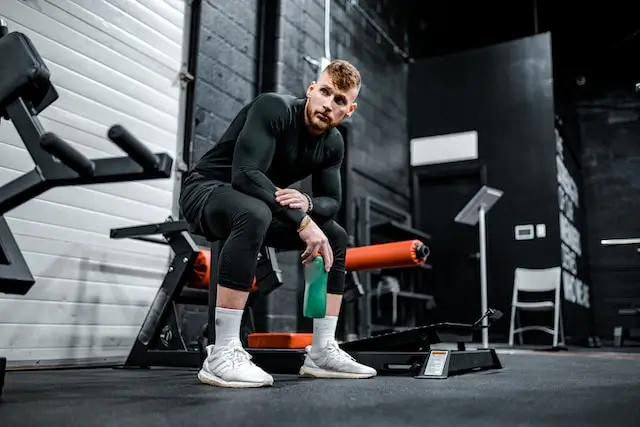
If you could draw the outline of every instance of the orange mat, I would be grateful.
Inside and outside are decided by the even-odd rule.
[[[302,349],[312,344],[312,333],[253,333],[248,335],[248,348],[265,348],[298,349]]]

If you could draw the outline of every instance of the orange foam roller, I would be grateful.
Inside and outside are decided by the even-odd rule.
[[[197,288],[204,289],[208,289],[210,280],[210,276],[211,254],[209,250],[200,250],[196,258],[189,282],[192,287]]]
[[[189,284],[192,288],[208,289],[210,284],[211,260],[211,252],[208,250],[200,250],[195,260],[193,270],[190,277]],[[251,292],[257,291],[256,278],[254,277],[251,288]]]
[[[425,263],[429,253],[428,247],[419,240],[402,241],[358,247],[348,249],[346,255],[346,270],[353,271],[387,269],[410,267],[420,265]]]

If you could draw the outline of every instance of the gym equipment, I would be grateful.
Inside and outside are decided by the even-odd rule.
[[[125,363],[123,367],[138,367],[147,368],[152,366],[197,367],[201,364],[201,354],[202,342],[188,343],[183,340],[183,332],[179,320],[178,305],[185,304],[208,306],[211,299],[210,285],[203,286],[202,278],[211,276],[211,269],[209,261],[212,257],[209,251],[200,249],[189,231],[189,224],[182,220],[175,220],[169,216],[166,222],[114,229],[110,230],[110,238],[117,239],[128,238],[170,246],[173,252],[173,256],[165,276],[156,294]],[[263,247],[259,253],[255,279],[255,283],[260,285],[252,288],[247,306],[251,307],[256,300],[269,294],[283,283],[274,248]],[[252,311],[246,309],[242,327],[253,329]],[[194,272],[195,263],[200,263],[200,269]],[[152,237],[159,234],[163,237]]]
[[[488,311],[487,281],[487,265],[486,242],[486,215],[492,207],[500,198],[504,193],[500,190],[483,185],[455,217],[454,221],[460,223],[474,226],[479,223],[480,268],[481,296],[481,309],[484,314]],[[483,317],[482,342],[484,348],[489,348],[487,317]]]
[[[405,242],[417,240],[426,244],[431,240],[431,235],[412,227],[413,219],[411,214],[398,206],[368,195],[359,198],[356,205],[355,214],[357,244],[360,248],[379,244]],[[375,315],[375,306],[379,307],[382,301],[374,286],[375,272],[365,268],[358,275],[362,282],[363,293],[367,296],[359,299],[356,304],[345,305],[345,321],[349,322],[353,318],[357,318],[357,325],[350,325],[349,329],[360,338],[367,337],[396,330],[392,319],[391,324]],[[410,258],[404,258],[408,263],[399,262],[394,268],[404,270],[395,272],[403,276],[403,281],[406,285],[406,289],[389,296],[393,299],[392,304],[395,304],[396,298],[401,298],[405,306],[422,306],[431,298],[423,293],[420,282],[424,275],[424,270],[429,270],[433,267],[427,262],[412,264]],[[357,313],[353,311],[356,305]],[[389,260],[384,258],[380,261]],[[420,251],[424,249],[415,248]]]
[[[201,251],[194,242],[187,223],[169,218],[167,222],[111,230],[111,238],[130,238],[170,245],[174,253],[173,260],[152,304],[124,367],[139,367],[164,366],[197,368],[202,364],[205,348],[212,334],[206,323],[202,330],[202,335],[196,348],[182,341],[172,346],[164,336],[180,337],[182,333],[177,317],[176,304],[187,303],[215,306],[215,295],[211,290],[216,288],[215,268],[202,266],[201,272],[208,269],[210,280],[209,293],[202,289],[195,289],[189,280],[194,277],[193,266]],[[500,369],[501,364],[494,350],[467,350],[465,344],[471,342],[475,331],[486,326],[481,325],[485,318],[495,322],[502,314],[496,310],[487,310],[484,316],[472,325],[449,323],[442,323],[420,327],[409,330],[343,343],[341,347],[359,360],[373,367],[382,375],[412,375],[422,378],[445,378],[450,375],[485,369]],[[304,348],[311,343],[312,334],[262,333],[243,333],[243,343],[255,362],[271,373],[297,374],[304,357]],[[259,255],[255,289],[250,295],[243,323],[250,321],[251,305],[259,298],[273,291],[282,284],[273,248],[263,248]],[[428,252],[419,241],[405,241],[387,247],[402,248],[414,265],[423,265]],[[355,263],[366,251],[378,255],[385,244],[347,249],[347,259],[352,258],[352,268],[356,265],[375,268],[373,263]],[[454,343],[457,350],[440,350],[431,347],[441,343]],[[213,254],[201,257],[201,261],[218,259]],[[153,234],[162,234],[163,239],[148,237]],[[397,253],[391,250],[390,257],[398,259]]]
[[[473,331],[484,327],[483,322],[489,325],[503,316],[499,310],[490,309],[472,325],[455,323],[441,323],[418,327],[404,331],[380,335],[340,344],[340,347],[359,362],[372,367],[381,375],[410,376],[421,379],[441,379],[472,372],[503,368],[495,349],[467,349],[465,344],[473,342]],[[255,363],[271,374],[297,374],[304,360],[305,351],[304,347],[311,344],[311,334],[276,334],[271,340],[268,334],[250,334],[250,346],[246,350],[252,355]],[[441,348],[432,348],[438,344],[455,344],[457,349]],[[274,343],[286,344],[289,348],[274,348]]]
[[[6,358],[2,357],[0,357],[0,403],[2,400],[2,396],[3,388],[5,380],[6,362],[7,362]]]
[[[120,125],[113,125],[108,132],[108,138],[125,152],[127,156],[111,158],[89,159],[55,134],[45,130],[36,116],[59,98],[57,92],[50,80],[50,73],[39,53],[26,35],[12,31],[0,39],[0,59],[4,64],[0,73],[0,115],[13,123],[35,164],[34,169],[0,187],[0,216],[26,202],[55,187],[135,181],[170,177],[173,160],[168,154],[152,152]],[[0,222],[0,235],[4,252],[1,257],[0,276],[2,283],[1,292],[25,295],[33,284],[34,280],[19,250],[4,218]]]
[[[201,365],[201,349],[208,333],[208,329],[205,322],[199,342],[192,344],[184,342],[182,328],[179,321],[178,305],[183,304],[210,306],[210,300],[215,308],[215,295],[208,284],[212,276],[210,260],[214,258],[209,250],[199,248],[190,232],[189,223],[169,217],[166,222],[114,229],[110,230],[110,238],[115,239],[131,238],[137,240],[170,246],[173,254],[168,270],[156,294],[132,348],[123,367],[142,367],[147,368],[152,366],[195,367]],[[243,343],[248,343],[248,332],[254,330],[252,306],[258,300],[266,296],[283,284],[282,276],[277,262],[276,251],[269,247],[263,247],[258,256],[256,274],[243,319]],[[362,296],[362,288],[354,273],[347,282],[349,286],[344,298],[349,300]]]
[[[418,240],[405,241],[379,244],[359,247],[349,248],[346,258],[346,269],[352,271],[369,270],[390,269],[406,267],[411,267],[419,265],[424,265],[429,254],[428,247]]]
[[[49,190],[56,187],[108,183],[167,178],[171,176],[173,158],[165,153],[153,153],[122,126],[116,124],[110,128],[107,135],[109,139],[125,152],[128,156],[109,158],[89,159],[55,134],[44,129],[37,116],[58,99],[58,94],[50,79],[50,71],[29,38],[20,32],[9,32],[4,22],[0,22],[0,61],[3,65],[0,69],[0,118],[11,121],[16,129],[35,164],[34,169],[0,187],[0,293],[24,295],[28,293],[35,281],[7,223],[4,214]],[[6,358],[0,358],[0,397],[6,368]]]

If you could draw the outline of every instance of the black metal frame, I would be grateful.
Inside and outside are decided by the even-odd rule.
[[[400,332],[396,332],[341,344],[341,348],[361,363],[375,368],[379,375],[410,376],[417,378],[441,378],[484,370],[501,369],[502,365],[494,349],[467,350],[466,345],[472,341],[477,322],[473,325],[450,323],[439,323]],[[247,348],[255,363],[272,374],[298,374],[300,367],[304,360],[305,349],[263,349]],[[456,350],[444,350],[447,354],[447,363],[441,375],[436,377],[425,375],[424,370],[432,354],[443,351],[431,347],[442,343],[450,343],[458,345]]]
[[[11,294],[26,295],[34,284],[35,280],[13,235],[4,217],[0,215],[0,291],[4,293]]]
[[[0,115],[4,118],[11,120],[35,164],[34,169],[0,187],[0,216],[54,187],[123,182],[170,177],[173,160],[167,153],[153,153],[141,142],[120,125],[115,125],[110,128],[107,135],[109,139],[125,152],[127,156],[108,158],[90,159],[53,133],[45,130],[38,118],[38,114],[58,99],[58,93],[50,80],[50,73],[39,53],[25,34],[13,32],[0,38],[0,58],[5,57],[5,65],[0,76],[0,93],[4,96],[0,100]]]
[[[412,227],[413,219],[411,214],[376,198],[369,196],[362,196],[357,207],[357,238],[358,246],[366,246],[377,243],[414,239],[419,239],[426,244],[431,239],[430,235]],[[364,270],[360,274],[364,298],[358,299],[359,327],[358,335],[361,339],[369,337],[375,332],[376,326],[372,324],[371,309],[371,299],[374,295],[372,291],[372,273]],[[372,212],[377,212],[389,220],[380,224],[372,224]],[[384,235],[385,239],[374,242],[373,235],[377,237]],[[431,265],[427,263],[419,268],[431,268]]]
[[[170,246],[174,254],[165,276],[156,294],[125,363],[124,367],[148,368],[152,366],[185,367],[196,368],[201,364],[204,347],[215,339],[215,328],[209,328],[208,324],[215,324],[215,308],[217,281],[217,273],[216,262],[218,258],[221,241],[212,241],[211,252],[210,285],[208,290],[189,287],[189,278],[200,250],[190,231],[192,227],[184,220],[176,221],[170,217],[166,222],[114,229],[110,230],[110,238],[115,239],[129,238],[142,241]],[[244,323],[248,322],[246,328],[254,329],[251,307],[254,301],[258,300],[282,285],[282,277],[273,248],[265,247],[259,253],[256,277],[260,285],[257,292],[251,294],[245,312]],[[201,339],[197,347],[190,348],[182,338],[181,326],[177,319],[177,304],[209,305],[209,321],[203,325]],[[152,237],[161,234],[162,238]]]
[[[3,389],[5,380],[6,365],[7,361],[5,357],[0,357],[0,402],[2,402],[3,393]]]
[[[0,187],[0,216],[5,213],[55,187],[125,182],[170,177],[173,160],[167,153],[153,153],[125,129],[119,125],[112,126],[108,132],[108,138],[129,155],[112,158],[89,159],[53,133],[45,132],[37,117],[25,101],[20,98],[11,103],[7,108],[7,114],[20,134],[26,147],[36,166],[33,170]]]
[[[168,222],[113,229],[109,232],[112,239],[128,238],[170,246],[174,254],[163,281],[156,294],[125,363],[125,367],[138,367],[147,368],[151,366],[196,367],[200,362],[200,352],[189,352],[186,348],[178,349],[157,349],[164,328],[170,316],[175,309],[175,303],[180,301],[182,291],[193,269],[200,248],[196,244],[188,231],[189,227],[185,221],[177,221],[169,220]],[[164,239],[149,237],[158,234],[162,235]],[[199,290],[193,289],[192,294],[197,294]],[[198,300],[192,296],[192,300]]]
[[[58,94],[50,79],[50,72],[31,40],[23,33],[9,31],[4,22],[0,22],[0,59],[3,64],[0,74],[0,119],[10,120],[20,136],[35,165],[34,169],[0,187],[0,293],[26,295],[35,282],[31,272],[3,215],[54,187],[109,183],[165,178],[170,178],[173,164],[173,158],[165,153],[153,153],[122,126],[116,124],[110,128],[107,135],[109,139],[125,152],[127,156],[109,158],[89,159],[55,134],[44,129],[37,116],[58,99]],[[0,398],[3,390],[6,368],[6,357],[0,359]]]
[[[184,122],[182,152],[182,162],[184,162],[184,166],[187,170],[191,163],[193,147],[192,141],[194,140],[195,128],[201,120],[198,116],[201,112],[196,110],[196,83],[198,76],[198,66],[197,68],[200,39],[202,0],[194,0],[187,4],[186,10],[190,13],[188,25],[183,31],[188,32],[187,53],[184,64],[186,72],[192,76],[194,80],[185,81],[186,85],[184,92]],[[185,175],[183,172],[180,177],[180,184],[184,183]]]
[[[58,99],[57,91],[51,82],[49,70],[28,37],[18,32],[8,33],[7,27],[2,27],[0,42],[0,58],[9,57],[0,75],[0,116],[12,122],[35,164],[35,168],[0,187],[0,252],[2,264],[0,268],[0,292],[26,294],[35,282],[4,218],[4,214],[55,187],[124,182],[171,177],[173,158],[165,153],[153,153],[122,126],[114,125],[108,131],[108,138],[123,150],[128,156],[111,158],[89,159],[55,134],[45,131],[37,115]]]

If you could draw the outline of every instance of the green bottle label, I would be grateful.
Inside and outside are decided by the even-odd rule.
[[[310,318],[324,318],[326,314],[327,280],[328,274],[325,270],[324,259],[320,256],[316,256],[312,262],[306,265],[305,270],[305,288],[304,297],[303,316]]]

